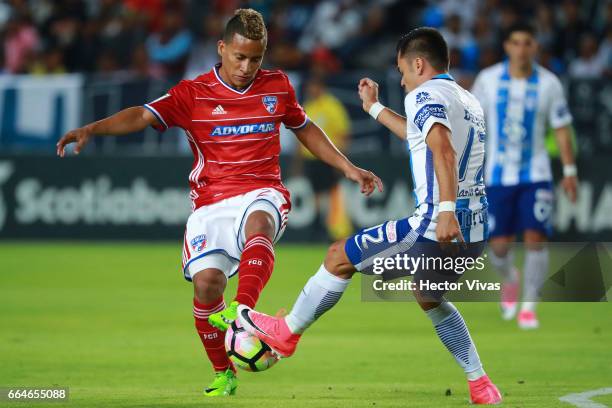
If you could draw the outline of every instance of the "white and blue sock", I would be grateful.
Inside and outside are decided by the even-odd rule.
[[[523,295],[523,302],[521,306],[521,310],[526,311],[534,311],[537,302],[539,298],[539,292],[544,280],[547,276],[549,265],[549,258],[548,249],[544,248],[539,250],[533,250],[529,249],[526,251],[524,264]]]
[[[476,380],[485,374],[475,346],[472,340],[467,327],[461,315],[454,305],[451,302],[445,301],[437,307],[426,311],[434,326],[439,338],[463,369],[467,376],[468,380]]]
[[[289,315],[286,316],[285,320],[290,329],[293,333],[300,334],[322,315],[334,306],[339,300],[350,282],[350,279],[343,279],[331,274],[322,264],[316,274],[311,277],[302,290]]]
[[[511,248],[504,256],[497,256],[493,250],[488,251],[489,259],[491,263],[502,277],[503,281],[506,283],[513,283],[518,282],[519,277],[517,271],[517,270],[514,266],[514,254]]]

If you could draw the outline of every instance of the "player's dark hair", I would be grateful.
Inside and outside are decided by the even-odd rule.
[[[236,33],[250,40],[261,40],[267,43],[267,32],[263,18],[263,17],[258,11],[251,9],[238,9],[227,23],[224,32],[223,41],[230,43]]]
[[[536,30],[534,25],[525,21],[521,21],[513,24],[505,30],[503,40],[506,41],[510,38],[513,33],[519,32],[526,33],[535,38],[536,34]]]
[[[417,56],[425,58],[431,65],[435,69],[439,71],[447,71],[449,67],[449,52],[447,43],[439,31],[434,28],[428,27],[421,27],[415,29],[404,35],[399,39],[396,49],[400,57],[407,57],[411,59]]]

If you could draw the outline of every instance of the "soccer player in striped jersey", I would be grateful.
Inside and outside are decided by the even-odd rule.
[[[511,243],[521,233],[525,246],[522,304],[517,319],[519,327],[526,329],[538,328],[539,323],[535,311],[538,291],[548,270],[548,253],[545,243],[550,235],[553,203],[552,176],[549,159],[545,146],[545,136],[549,127],[553,128],[559,145],[564,174],[562,185],[570,200],[575,201],[577,189],[577,173],[571,145],[571,117],[560,81],[553,73],[534,62],[537,46],[534,29],[530,24],[518,23],[507,31],[504,44],[508,59],[482,71],[476,79],[472,92],[479,100],[485,112],[487,127],[487,164],[485,173],[489,206],[491,261],[504,278],[501,301],[502,317],[507,320],[513,319],[518,309],[519,275],[515,267]]]
[[[267,32],[261,14],[251,9],[239,9],[226,25],[223,39],[217,43],[221,62],[193,80],[183,80],[159,98],[141,107],[128,108],[110,117],[69,132],[58,141],[57,152],[63,158],[66,144],[76,143],[75,153],[79,153],[93,135],[119,135],[140,131],[150,125],[162,132],[171,126],[184,129],[194,155],[193,168],[189,175],[193,212],[187,221],[183,246],[183,275],[194,284],[193,312],[197,331],[216,374],[214,379],[204,392],[206,396],[234,395],[237,385],[235,371],[224,349],[224,331],[235,318],[238,304],[254,307],[273,270],[274,260],[273,246],[283,234],[291,206],[289,193],[281,182],[279,129],[282,124],[293,130],[300,142],[318,158],[339,170],[349,179],[359,183],[362,192],[368,196],[377,187],[382,190],[381,180],[372,173],[354,166],[330,141],[321,129],[309,120],[296,99],[295,92],[286,74],[279,70],[260,70],[267,43]],[[237,294],[234,301],[226,308],[223,294],[227,279],[239,270]]]
[[[399,115],[378,102],[378,84],[364,77],[359,84],[359,93],[365,111],[408,144],[411,156],[411,169],[415,183],[416,209],[412,216],[365,229],[350,237],[332,244],[323,263],[302,290],[289,315],[283,318],[269,316],[240,305],[238,319],[248,332],[257,336],[281,356],[292,356],[303,332],[317,319],[338,302],[355,272],[376,273],[372,268],[378,258],[387,261],[399,255],[415,258],[424,257],[433,260],[431,267],[421,264],[412,270],[416,299],[431,321],[439,338],[465,372],[472,402],[478,404],[495,404],[501,402],[501,395],[484,371],[474,343],[458,309],[443,297],[445,290],[421,289],[421,285],[434,283],[442,285],[456,282],[461,276],[453,267],[435,267],[435,259],[476,259],[482,253],[487,235],[487,202],[483,179],[485,127],[483,111],[476,98],[458,85],[448,73],[449,57],[447,44],[439,32],[431,28],[419,28],[410,32],[399,41],[397,48],[397,62],[402,78],[401,84],[406,89],[405,108],[406,116]],[[387,278],[393,278],[396,271],[390,272]]]

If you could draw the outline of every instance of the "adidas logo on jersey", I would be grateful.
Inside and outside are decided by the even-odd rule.
[[[214,108],[212,112],[213,115],[220,115],[227,114],[227,110],[226,112],[221,105],[216,105],[218,106]]]

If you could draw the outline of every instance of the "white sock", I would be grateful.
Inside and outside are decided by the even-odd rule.
[[[491,263],[496,269],[506,283],[514,282],[518,282],[518,276],[516,268],[514,266],[514,252],[510,249],[505,256],[501,257],[496,255],[493,250],[488,251],[489,258]]]
[[[290,329],[293,333],[300,334],[322,315],[337,303],[350,282],[350,279],[342,279],[328,272],[322,264],[316,274],[311,277],[302,290],[290,313],[285,320]]]
[[[525,255],[523,287],[523,302],[521,308],[524,311],[533,311],[538,300],[541,286],[548,273],[549,263],[549,258],[548,249],[545,248],[540,250],[527,250]]]
[[[437,333],[439,338],[463,369],[470,381],[475,380],[485,375],[481,362],[464,320],[459,312],[451,302],[445,301],[437,307],[426,311],[426,313],[431,320]]]

